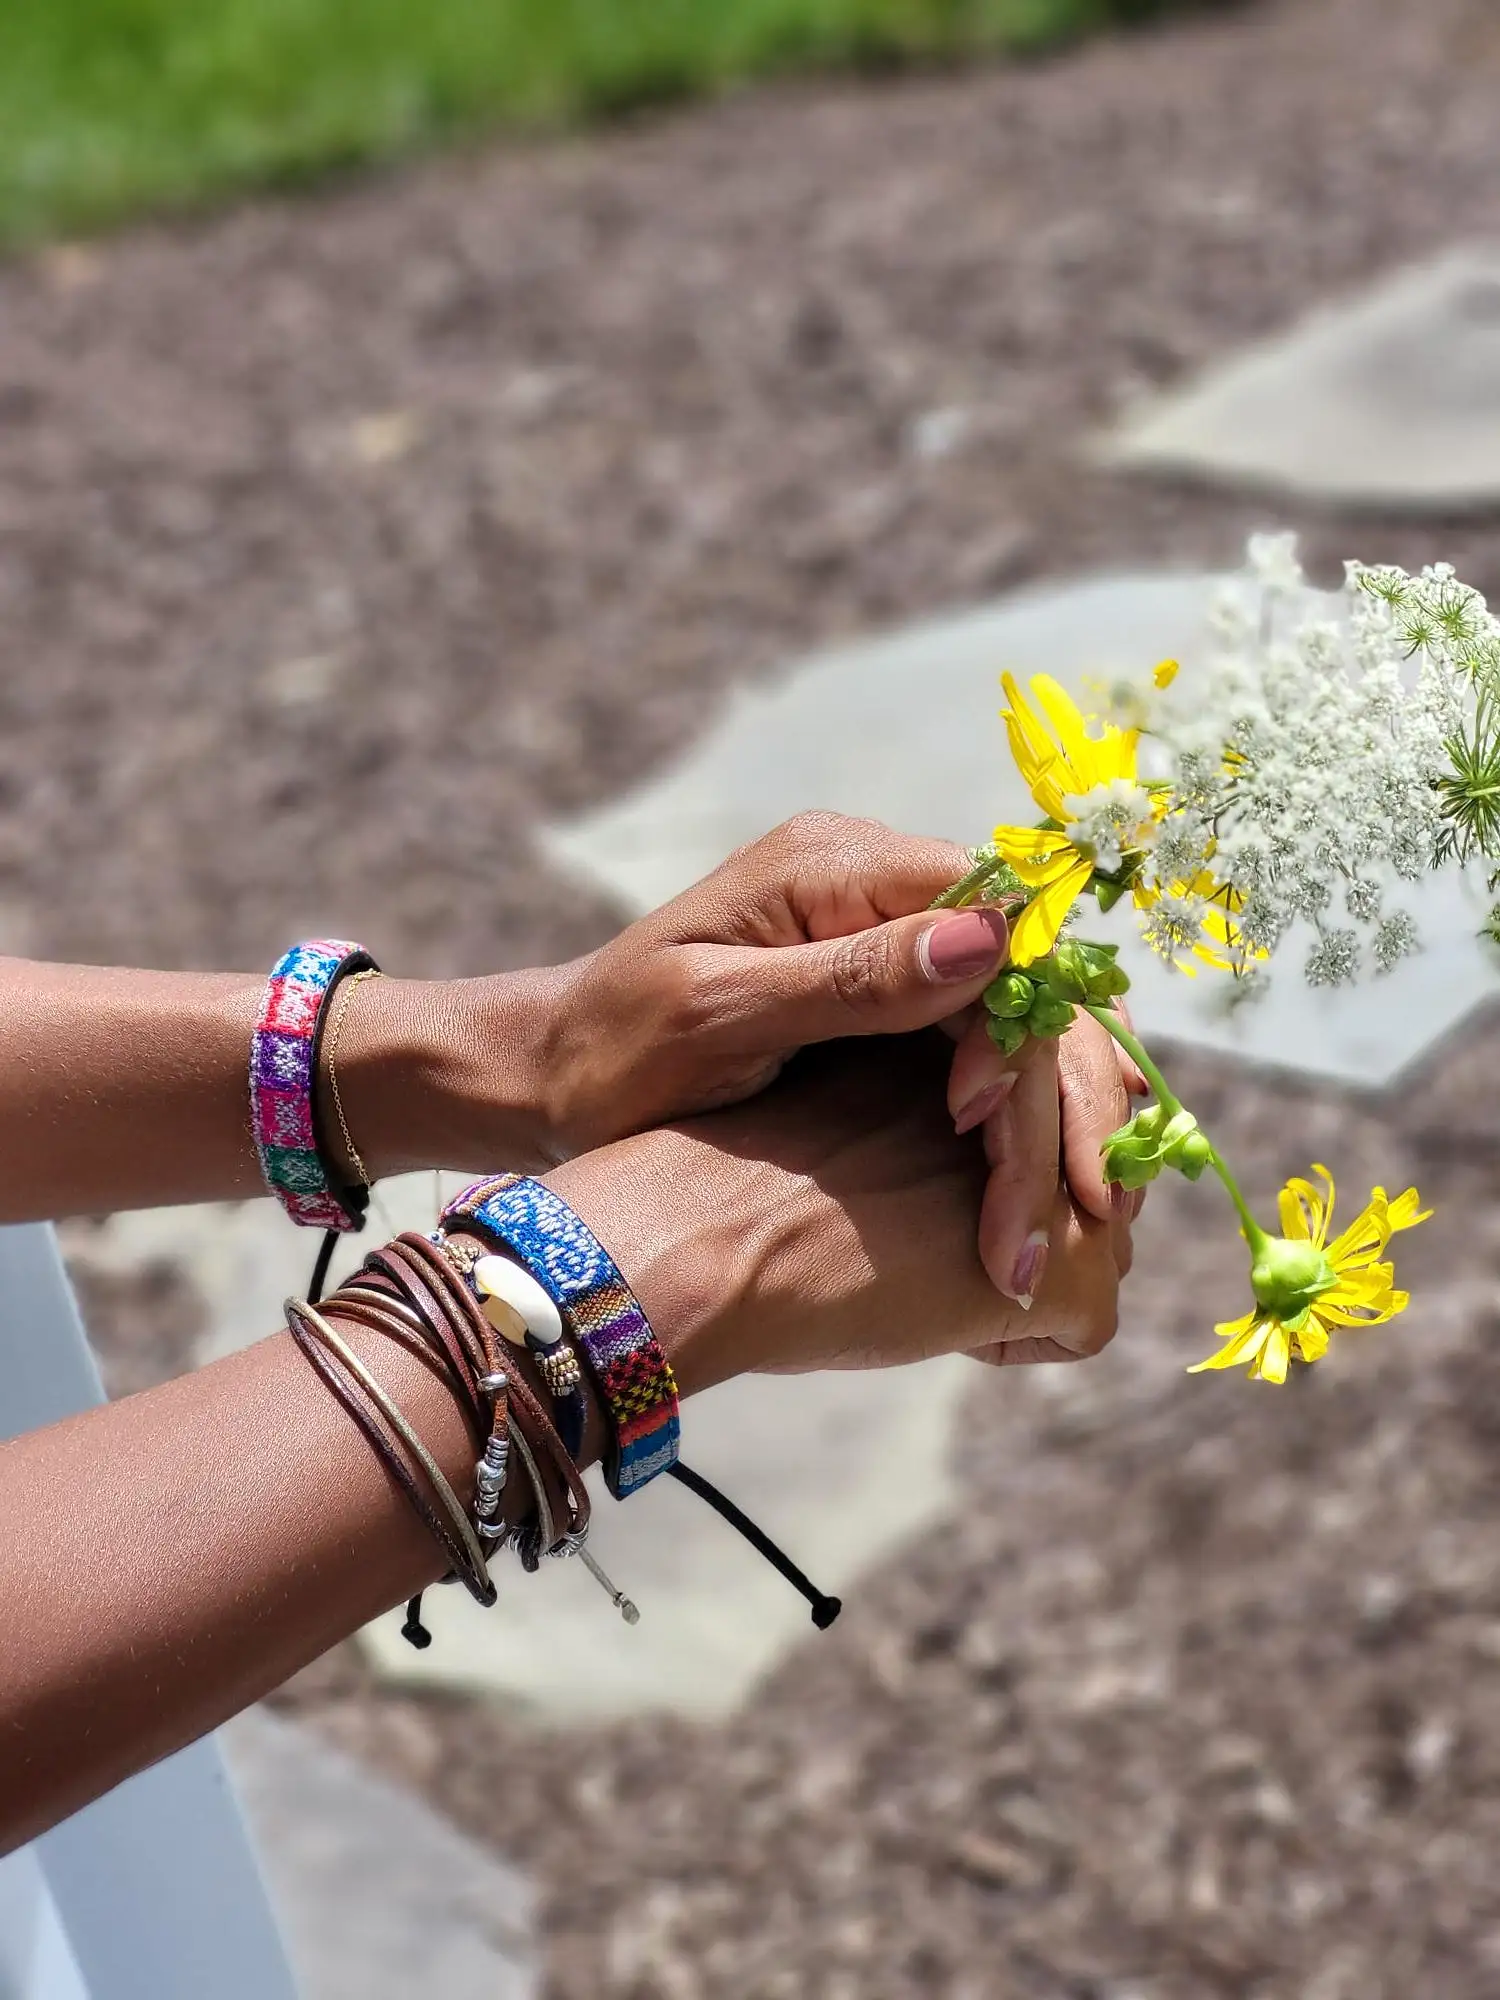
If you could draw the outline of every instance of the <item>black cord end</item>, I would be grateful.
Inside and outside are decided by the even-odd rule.
[[[317,1255],[307,1294],[307,1303],[317,1305],[322,1302],[333,1254],[339,1239],[339,1231],[329,1229],[325,1233]]]
[[[418,1593],[407,1605],[406,1621],[401,1629],[401,1636],[417,1650],[424,1650],[432,1644],[432,1634],[421,1622],[422,1595]]]
[[[811,1615],[813,1624],[819,1631],[827,1630],[842,1613],[842,1601],[837,1597],[821,1596],[813,1603]]]

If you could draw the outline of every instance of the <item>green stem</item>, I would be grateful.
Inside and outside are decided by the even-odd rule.
[[[1183,1106],[1138,1038],[1127,1028],[1114,1010],[1106,1006],[1088,1003],[1085,1009],[1134,1060],[1152,1087],[1159,1102],[1170,1118],[1183,1110]],[[1228,1166],[1210,1138],[1211,1165],[1227,1192],[1239,1216],[1244,1237],[1252,1252],[1256,1252],[1267,1240],[1266,1234],[1251,1211]]]
[[[1225,1187],[1240,1217],[1242,1232],[1253,1255],[1268,1241],[1267,1236],[1249,1208],[1225,1161],[1210,1141],[1212,1149],[1211,1165]]]
[[[1124,1024],[1117,1013],[1111,1007],[1085,1002],[1085,1011],[1092,1015],[1133,1059],[1144,1074],[1169,1118],[1183,1110],[1183,1106],[1140,1041]]]
[[[991,848],[976,851],[974,863],[964,876],[934,899],[929,907],[935,909],[953,909],[962,908],[978,900],[1000,879],[1004,879],[1007,888],[1015,881],[1006,863]]]

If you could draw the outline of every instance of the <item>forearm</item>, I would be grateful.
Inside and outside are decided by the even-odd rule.
[[[258,1194],[263,1188],[248,1113],[248,1058],[263,975],[166,973],[0,960],[0,1222]],[[366,982],[351,999],[340,1043],[340,1091],[355,1146],[372,1179],[407,1168],[536,1164],[548,1155],[543,1077],[548,973],[449,983],[382,979]],[[335,1157],[343,1146],[320,1076],[320,1106]],[[472,1099],[474,1077],[483,1076],[487,1094],[480,1108]]]
[[[435,1581],[444,1557],[349,1416],[284,1333],[179,1380],[0,1446],[0,1598],[8,1607],[0,1632],[0,1852],[35,1834],[140,1768],[212,1729],[375,1616]],[[606,1161],[578,1163],[549,1178],[617,1248],[687,1395],[733,1369],[732,1308],[693,1255],[712,1241],[657,1194],[658,1174],[634,1170],[624,1147]],[[472,1501],[475,1445],[449,1386],[400,1343],[344,1322],[341,1330],[416,1430],[465,1505]],[[597,1457],[604,1432],[594,1410],[582,1462]],[[664,1134],[651,1149],[669,1159],[672,1140]]]
[[[150,1393],[104,1407],[0,1447],[0,1513],[6,1525],[1,1568],[9,1610],[0,1637],[0,1853],[37,1833],[127,1776],[216,1726],[388,1606],[436,1579],[442,1556],[351,1421],[284,1334]],[[472,1478],[472,1447],[458,1406],[436,1376],[394,1344],[373,1334],[357,1341],[461,1493]]]

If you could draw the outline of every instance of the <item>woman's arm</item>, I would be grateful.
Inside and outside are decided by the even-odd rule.
[[[0,1222],[263,1194],[249,1116],[247,1063],[264,974],[171,973],[0,960]],[[339,1058],[340,1089],[363,1158],[373,1178],[415,1167],[466,1164],[462,1136],[471,1126],[491,1144],[487,1156],[523,1168],[557,1156],[545,1143],[545,1043],[557,974],[537,972],[450,983],[381,978],[362,984],[350,1005]]]
[[[142,1766],[214,1727],[379,1612],[435,1580],[443,1561],[351,1421],[283,1334],[186,1378],[0,1446],[0,1602],[0,1850],[26,1839]],[[946,1053],[923,1039],[828,1053],[752,1105],[619,1142],[546,1176],[610,1247],[648,1312],[686,1395],[745,1370],[880,1364],[954,1348],[1046,1358],[1092,1353],[1110,1337],[1128,1238],[1057,1203],[1054,1259],[1030,1317],[995,1297],[972,1247],[986,1172],[981,1146],[955,1136],[940,1104]],[[366,1332],[353,1338],[465,1499],[472,1496],[473,1443],[447,1388],[403,1347]]]
[[[561,967],[452,982],[364,981],[343,1005],[337,1077],[351,1135],[372,1178],[421,1167],[537,1167],[669,1119],[751,1097],[805,1044],[961,1021],[1004,956],[1006,925],[1000,912],[931,913],[928,904],[965,866],[963,849],[823,813],[789,822],[593,954]],[[261,1186],[249,1129],[247,1069],[261,976],[137,972],[0,962],[0,1221],[255,1194]],[[952,1108],[962,1130],[981,1123],[994,1165],[993,1193],[980,1224],[985,1262],[1000,1290],[1026,1295],[1023,1262],[1047,1236],[1062,1131],[1073,1195],[1100,1220],[1112,1212],[1099,1164],[1100,1112],[1120,1100],[1121,1067],[1113,1043],[1082,1021],[1068,1040],[1060,1073],[1051,1044],[1002,1061],[977,1022],[956,1057]],[[325,1068],[318,1081],[325,1133],[337,1134]]]

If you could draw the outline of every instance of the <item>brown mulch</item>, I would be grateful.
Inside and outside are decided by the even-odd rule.
[[[440,971],[557,957],[602,937],[612,914],[538,865],[528,827],[621,789],[693,737],[727,685],[812,642],[1082,567],[1227,561],[1260,504],[1097,473],[1078,446],[1123,401],[1399,261],[1495,228],[1500,22],[1488,0],[1286,0],[969,78],[782,89],[569,146],[487,152],[352,189],[56,254],[0,271],[0,948],[165,963],[264,963],[289,934],[332,921],[402,969]],[[978,1381],[965,1444],[973,1498],[964,1520],[869,1583],[838,1630],[800,1655],[723,1731],[644,1722],[558,1752],[478,1704],[377,1693],[347,1652],[302,1679],[289,1698],[423,1787],[483,1835],[501,1783],[510,1849],[540,1872],[559,1996],[975,2000],[1475,2000],[1500,1988],[1496,1287],[1494,1034],[1487,1030],[1387,1107],[1193,1070],[1263,1183],[1323,1156],[1353,1185],[1414,1172],[1443,1206],[1403,1259],[1421,1300],[1408,1322],[1282,1393],[1180,1378],[1233,1284],[1228,1245],[1182,1233],[1208,1196],[1176,1188],[1147,1208],[1123,1340],[1094,1367]],[[1481,587],[1500,588],[1494,524],[1351,518],[1292,508],[1315,559],[1451,557]],[[958,449],[924,456],[922,416],[960,405],[975,413]]]

